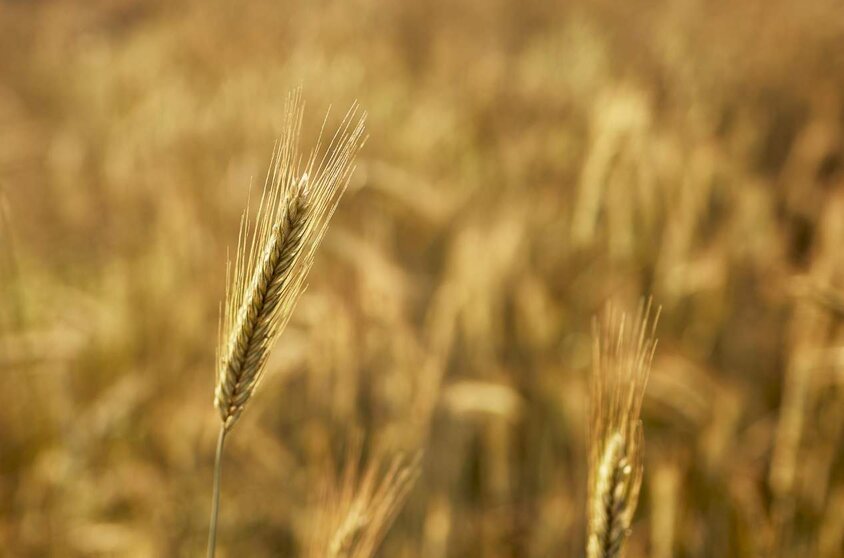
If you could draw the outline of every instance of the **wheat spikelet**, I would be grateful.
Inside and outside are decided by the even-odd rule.
[[[639,415],[656,344],[653,334],[658,314],[651,318],[651,301],[640,306],[632,325],[628,324],[626,316],[609,309],[604,322],[594,326],[594,338],[591,410],[589,498],[587,511],[589,528],[587,543],[588,558],[613,558],[621,556],[623,544],[628,534],[637,503],[643,470],[643,437]]]
[[[260,381],[272,346],[289,319],[301,293],[316,250],[326,230],[329,221],[352,172],[354,158],[363,140],[363,118],[357,119],[352,109],[319,162],[316,149],[302,170],[297,145],[302,117],[302,105],[298,91],[288,101],[284,134],[276,146],[256,219],[252,223],[244,212],[233,270],[228,276],[226,299],[221,318],[215,403],[227,431],[235,424]]]

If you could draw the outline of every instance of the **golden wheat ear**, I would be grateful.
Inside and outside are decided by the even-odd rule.
[[[639,416],[656,345],[654,332],[660,310],[653,311],[649,301],[641,304],[631,324],[625,314],[608,307],[604,319],[594,323],[593,367],[591,391],[590,454],[589,462],[588,521],[587,554],[588,558],[615,558],[621,556],[625,539],[628,535],[636,507],[643,474],[643,434]]]
[[[248,205],[242,217],[235,262],[228,261],[226,294],[220,319],[214,404],[220,414],[221,426],[217,446],[208,555],[214,557],[222,454],[225,437],[240,417],[260,382],[272,347],[288,322],[302,292],[317,249],[326,232],[330,220],[354,170],[354,159],[364,140],[364,116],[353,106],[324,150],[320,148],[321,141],[304,161],[298,149],[303,113],[300,89],[290,95],[286,104],[283,134],[276,144],[255,219],[250,218]]]
[[[322,156],[315,150],[304,165],[298,152],[298,140],[302,119],[302,106],[298,90],[288,99],[284,132],[275,149],[256,217],[252,220],[244,213],[235,259],[228,275],[227,292],[223,307],[218,346],[218,370],[214,401],[226,430],[230,429],[237,421],[261,380],[271,348],[287,323],[302,292],[314,255],[353,170],[355,157],[364,139],[364,119],[353,106]]]

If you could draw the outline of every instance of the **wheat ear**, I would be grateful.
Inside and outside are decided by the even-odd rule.
[[[227,267],[227,289],[220,320],[217,356],[218,367],[214,403],[220,414],[221,424],[217,445],[208,554],[209,558],[214,556],[218,513],[222,454],[226,435],[236,423],[260,382],[272,347],[287,323],[304,288],[307,275],[313,263],[314,255],[326,231],[329,222],[354,169],[354,159],[364,140],[364,115],[359,115],[356,106],[351,109],[324,151],[320,148],[321,140],[304,164],[297,148],[303,113],[301,94],[299,89],[289,96],[285,112],[284,131],[275,148],[255,219],[250,219],[248,206],[243,215],[235,258]]]
[[[419,473],[419,456],[411,460],[398,456],[391,460],[385,471],[386,459],[374,457],[361,473],[360,466],[360,446],[350,452],[348,463],[339,481],[332,475],[326,475],[328,482],[321,492],[306,555],[310,558],[372,558],[407,497]]]
[[[632,324],[628,324],[626,316],[608,308],[604,322],[594,324],[593,373],[592,377],[590,449],[587,558],[616,558],[622,556],[623,544],[628,534],[637,503],[643,472],[643,442],[642,427],[639,418],[645,389],[656,345],[653,335],[659,311],[652,315],[651,301],[641,305]]]

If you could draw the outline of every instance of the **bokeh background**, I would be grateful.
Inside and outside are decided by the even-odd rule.
[[[355,99],[368,111],[369,140],[312,272],[310,285],[274,354],[264,383],[226,446],[219,556],[296,556],[301,550],[320,502],[312,498],[328,464],[340,469],[351,438],[363,439],[364,456],[423,450],[421,475],[379,553],[391,557],[581,557],[584,549],[590,320],[610,300],[631,308],[646,294],[662,306],[657,355],[643,411],[646,442],[645,478],[628,557],[843,556],[844,524],[844,12],[837,0],[470,1],[2,1],[0,13],[0,554],[10,556],[199,556],[204,552],[218,415],[212,407],[217,312],[224,292],[226,249],[233,246],[250,183],[262,184],[288,92],[301,83],[307,104],[302,147],[312,145],[328,109],[333,127]]]

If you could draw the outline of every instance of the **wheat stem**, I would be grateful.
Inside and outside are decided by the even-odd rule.
[[[221,425],[217,443],[214,472],[213,491],[208,544],[207,553],[207,558],[214,558],[215,554],[218,519],[220,499],[220,494],[222,467],[222,457],[225,438],[227,431],[223,423]]]

